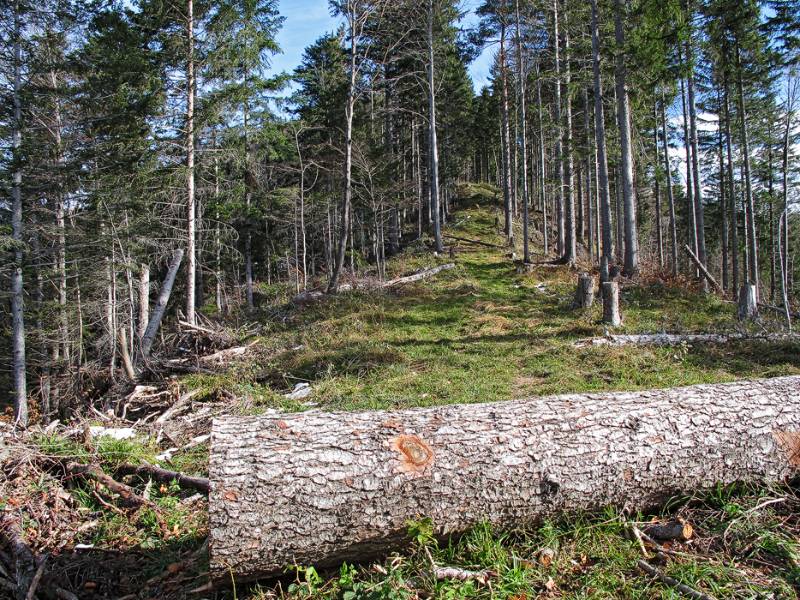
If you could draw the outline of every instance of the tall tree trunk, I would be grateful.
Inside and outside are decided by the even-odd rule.
[[[775,298],[777,286],[776,275],[777,268],[776,259],[777,250],[776,245],[776,239],[775,214],[774,205],[775,201],[774,190],[774,182],[773,159],[774,155],[773,124],[771,118],[768,123],[767,132],[767,157],[768,182],[769,210],[768,208],[769,230],[770,260],[770,303],[775,304]]]
[[[733,174],[733,162],[730,109],[728,76],[726,71],[724,75],[723,94],[725,136],[726,145],[728,197],[730,206],[731,236],[730,252],[731,256],[732,284],[734,298],[739,294],[739,257],[737,197],[735,191],[735,184]]]
[[[653,164],[654,180],[655,211],[657,252],[659,265],[662,270],[664,266],[664,252],[663,241],[662,218],[662,209],[660,187],[660,162],[659,139],[659,127],[658,100],[655,100],[654,109],[654,160]]]
[[[53,135],[56,159],[56,191],[54,201],[55,207],[55,222],[57,235],[56,264],[58,276],[59,335],[56,347],[61,349],[66,365],[71,364],[68,335],[67,290],[66,244],[64,201],[64,195],[62,183],[63,171],[65,163],[62,134],[63,125],[61,114],[61,104],[58,95],[58,82],[56,72],[51,70],[49,74],[51,88],[54,99],[54,123],[52,131]]]
[[[781,232],[780,254],[781,268],[781,280],[783,300],[787,310],[789,309],[788,302],[789,277],[788,258],[789,219],[788,214],[789,170],[790,137],[792,132],[794,107],[798,85],[798,80],[792,76],[787,84],[787,95],[785,123],[782,150],[782,204],[783,226]]]
[[[697,249],[696,255],[703,266],[707,267],[704,221],[704,211],[700,175],[696,107],[694,85],[694,53],[690,30],[690,40],[686,44],[687,63],[689,71],[687,77],[688,99],[692,153],[692,169],[693,173],[695,224],[696,229]],[[687,1],[688,21],[691,25],[692,13],[691,0]],[[708,291],[708,281],[704,278],[700,278],[704,290]]]
[[[615,69],[615,75],[617,95],[617,118],[620,135],[621,157],[621,179],[624,215],[624,275],[632,276],[637,275],[639,268],[638,231],[637,227],[636,200],[633,171],[634,167],[630,120],[630,109],[627,84],[627,76],[625,60],[625,40],[623,20],[624,15],[627,11],[627,0],[615,0],[615,36],[617,47],[617,55]]]
[[[562,259],[565,264],[574,265],[577,258],[576,227],[576,203],[573,182],[574,159],[573,152],[573,133],[570,50],[569,26],[566,12],[564,12],[565,25],[563,34],[564,46],[564,59],[565,110],[566,114],[564,156],[564,179],[563,184],[564,190],[565,234],[564,253]]]
[[[335,263],[327,288],[328,293],[335,293],[338,289],[338,281],[345,264],[350,220],[352,193],[352,166],[353,120],[357,92],[356,88],[357,76],[357,52],[358,48],[357,37],[357,7],[354,0],[348,0],[347,7],[347,17],[350,39],[350,58],[348,92],[345,108],[345,150],[344,173],[344,189],[341,202],[340,231],[336,252]]]
[[[740,119],[740,129],[742,148],[745,185],[746,219],[747,230],[748,260],[749,272],[746,282],[755,286],[757,299],[760,297],[757,245],[754,205],[751,178],[750,154],[746,108],[744,96],[740,50],[737,40],[735,51]]]
[[[600,70],[600,55],[598,13],[597,0],[590,0],[592,16],[591,20],[592,36],[593,75],[595,114],[595,135],[597,155],[597,180],[600,209],[599,220],[601,224],[602,242],[602,256],[608,260],[610,265],[613,261],[612,222],[608,172],[603,95]]]
[[[664,94],[662,91],[661,96],[661,124],[664,134],[664,172],[666,176],[667,190],[667,200],[669,203],[669,223],[670,245],[670,259],[672,263],[672,277],[678,277],[678,224],[675,215],[675,194],[672,183],[672,166],[669,159],[669,143],[667,139],[669,132],[667,128],[667,119],[664,106],[666,103],[664,100]]]
[[[691,232],[692,246],[696,256],[698,253],[698,241],[697,236],[696,213],[694,205],[694,194],[692,160],[692,148],[691,139],[689,131],[689,119],[684,80],[680,79],[680,85],[681,101],[683,117],[683,138],[686,157],[686,196],[688,208],[689,218],[691,222]],[[699,270],[695,269],[695,276],[700,277]]]
[[[223,281],[221,255],[221,236],[219,206],[220,188],[219,163],[216,133],[216,128],[212,132],[212,140],[214,187],[215,222],[214,233],[215,269],[215,304],[217,312],[221,314],[223,307]],[[266,267],[269,269],[269,262]]]
[[[443,244],[442,240],[439,189],[439,156],[437,134],[436,105],[436,93],[433,26],[434,14],[433,0],[428,0],[427,30],[428,60],[428,90],[429,118],[429,147],[431,207],[433,222],[433,227],[435,250],[439,253],[443,252]]]
[[[730,287],[729,274],[729,248],[727,199],[724,162],[724,142],[723,129],[721,125],[722,115],[722,99],[718,89],[717,91],[717,99],[719,118],[717,130],[717,146],[719,165],[719,188],[720,210],[720,220],[722,251],[722,284],[723,290],[727,291]]]
[[[539,70],[540,66],[537,59],[536,67],[537,93],[537,114],[539,138],[539,186],[540,202],[542,214],[543,252],[546,257],[549,253],[549,234],[548,205],[546,191],[546,164],[544,134],[543,121],[543,108],[541,92],[541,79]]]
[[[585,160],[585,171],[586,203],[586,213],[588,229],[588,244],[589,248],[590,264],[593,264],[595,256],[594,252],[595,240],[595,227],[594,223],[598,216],[593,210],[594,202],[592,194],[592,170],[591,159],[592,155],[591,142],[590,112],[591,108],[589,103],[588,88],[584,86],[583,91],[584,117],[585,149],[586,153]]]
[[[556,176],[558,188],[556,196],[557,252],[562,260],[566,253],[565,248],[566,237],[565,232],[565,212],[564,208],[565,190],[565,157],[563,149],[563,141],[564,135],[562,123],[561,96],[561,71],[560,48],[561,40],[560,33],[559,0],[553,0],[553,37],[552,41],[554,74],[553,89],[553,105],[555,136],[555,158]]]
[[[186,66],[187,88],[186,131],[187,183],[187,202],[186,206],[187,224],[187,241],[186,318],[189,323],[195,324],[196,288],[196,229],[195,182],[195,142],[194,119],[194,107],[196,88],[194,56],[194,0],[187,0],[187,62]]]
[[[22,168],[21,145],[22,141],[21,78],[21,56],[22,34],[20,1],[16,0],[14,12],[13,69],[13,90],[12,155],[13,166],[12,179],[12,213],[11,217],[12,237],[15,244],[14,253],[14,265],[11,277],[11,298],[13,374],[14,388],[14,419],[22,428],[28,425],[28,410],[26,376],[26,360],[24,314],[23,262],[24,258],[22,186]]]
[[[523,222],[523,259],[525,263],[529,263],[531,259],[529,237],[529,198],[527,152],[526,75],[524,65],[523,45],[521,39],[521,23],[519,5],[519,0],[515,0],[516,32],[518,102],[520,157],[522,169],[521,180],[522,184]]]
[[[502,92],[501,105],[501,137],[503,148],[503,183],[504,205],[504,232],[509,246],[513,246],[514,240],[513,220],[511,168],[511,152],[507,71],[506,32],[506,26],[503,20],[500,31],[500,49],[499,56]]]

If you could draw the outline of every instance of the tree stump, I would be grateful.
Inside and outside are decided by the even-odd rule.
[[[594,297],[594,279],[589,273],[583,273],[578,276],[578,279],[576,293],[573,305],[574,308],[587,309],[593,305]]]
[[[756,290],[756,286],[752,284],[744,284],[740,290],[738,301],[738,317],[739,321],[754,320],[758,318],[758,308]]]
[[[676,493],[701,491],[736,482],[777,482],[798,474],[800,465],[800,376],[634,392],[575,394],[487,404],[452,405],[391,411],[317,412],[254,416],[227,416],[214,420],[210,458],[209,545],[211,576],[220,584],[278,575],[293,564],[333,567],[344,562],[367,561],[405,546],[409,521],[430,517],[440,538],[459,533],[485,520],[498,528],[528,526],[567,511],[590,511],[613,505],[633,511],[654,509]]]
[[[610,281],[603,283],[603,317],[602,322],[612,327],[619,327],[622,322],[619,306],[619,287],[618,282]]]

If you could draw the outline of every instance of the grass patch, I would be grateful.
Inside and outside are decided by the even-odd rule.
[[[698,345],[675,348],[573,348],[575,340],[604,334],[600,305],[582,313],[571,308],[576,274],[565,267],[535,269],[532,274],[518,275],[509,259],[499,250],[458,242],[455,269],[397,290],[347,293],[293,310],[285,321],[268,322],[273,347],[303,346],[300,350],[283,352],[261,363],[255,378],[263,388],[284,393],[299,381],[309,381],[314,388],[313,400],[326,408],[346,410],[407,407],[459,402],[481,402],[555,393],[641,389],[729,381],[735,379],[800,373],[800,344],[767,345],[742,342],[723,346]],[[645,281],[623,287],[621,299],[624,322],[621,333],[738,331],[734,307],[712,295],[695,293],[681,285]],[[496,225],[497,191],[489,185],[470,185],[461,191],[466,195],[447,230],[462,237],[502,244],[503,239]],[[433,258],[427,248],[411,248],[387,264],[390,278],[450,260]],[[235,391],[247,375],[238,370],[231,376],[202,384],[208,389],[221,384]],[[280,400],[263,404],[282,407]]]

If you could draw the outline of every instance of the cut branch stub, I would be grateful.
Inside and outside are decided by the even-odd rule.
[[[214,422],[210,460],[209,528],[210,571],[218,583],[278,575],[293,564],[331,567],[341,563],[368,560],[403,546],[409,521],[430,516],[440,536],[461,532],[485,520],[499,527],[525,526],[566,510],[593,510],[614,504],[636,511],[655,507],[677,492],[701,490],[735,482],[779,481],[800,471],[800,377],[626,393],[578,394],[501,403],[456,405],[404,410],[349,413],[312,412],[258,417],[227,416]]]

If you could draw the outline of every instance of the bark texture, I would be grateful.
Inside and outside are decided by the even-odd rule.
[[[611,504],[634,510],[653,507],[675,493],[739,481],[777,481],[795,474],[800,466],[800,376],[629,393],[577,394],[489,404],[455,405],[394,411],[322,413],[318,412],[252,417],[227,417],[214,421],[210,462],[210,569],[219,583],[279,574],[291,564],[330,566],[386,553],[404,543],[408,520],[431,517],[440,536],[459,532],[486,519],[497,527],[524,525],[565,510],[594,510]]]

